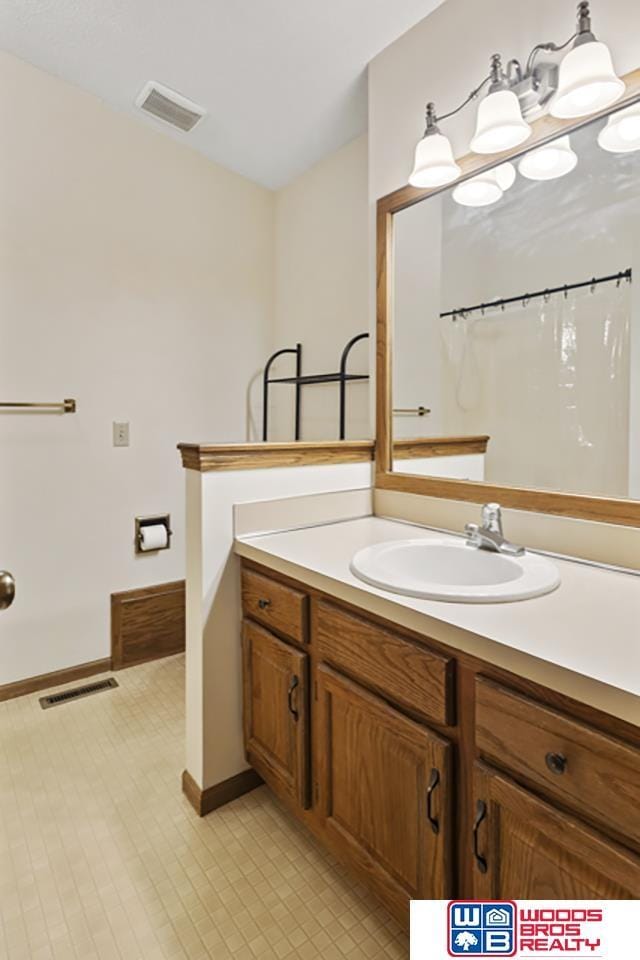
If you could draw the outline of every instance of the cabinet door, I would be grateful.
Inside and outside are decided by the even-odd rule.
[[[446,741],[323,664],[317,669],[318,727],[316,743],[320,811],[330,845],[357,867],[397,916],[406,918],[409,898],[443,898],[449,896],[451,810],[450,806],[449,765],[450,748]]]
[[[243,622],[244,718],[245,748],[249,762],[276,791],[289,797],[304,808],[308,807],[308,772],[309,768],[308,723],[308,656],[276,638],[265,629],[249,621]]]
[[[477,764],[475,771],[475,816],[471,837],[474,851],[474,896],[479,899],[634,899],[640,897],[640,858],[555,807],[544,802],[483,764]]]

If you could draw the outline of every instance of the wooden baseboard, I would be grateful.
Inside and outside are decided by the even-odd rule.
[[[183,652],[185,648],[185,581],[182,580],[111,594],[111,641],[112,665],[115,670]]]
[[[214,810],[234,800],[260,786],[264,782],[254,769],[248,769],[228,779],[203,790],[198,785],[186,769],[182,775],[182,788],[185,795],[199,816],[204,816]]]
[[[103,659],[89,662],[72,667],[33,677],[0,686],[0,702],[26,695],[35,692],[55,687],[100,673],[111,671],[111,659]]]

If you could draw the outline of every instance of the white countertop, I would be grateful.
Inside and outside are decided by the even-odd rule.
[[[353,575],[348,566],[356,551],[379,542],[412,538],[439,539],[443,536],[418,526],[374,517],[368,517],[291,531],[236,539],[235,552],[372,612],[532,680],[640,726],[640,581],[638,577],[566,561],[554,561],[561,572],[561,586],[553,593],[533,599],[509,603],[476,604],[443,602],[404,597],[365,584]]]

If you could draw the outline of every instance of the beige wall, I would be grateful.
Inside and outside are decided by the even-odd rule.
[[[362,136],[320,162],[278,193],[276,200],[276,301],[273,349],[303,344],[303,373],[331,372],[338,369],[342,348],[351,337],[368,329],[368,262],[367,137]],[[333,439],[338,437],[338,385],[311,385],[302,390],[303,439]],[[293,439],[293,388],[283,385],[272,387],[271,415],[273,428],[268,439]],[[367,383],[356,383],[348,387],[347,438],[370,437]],[[349,369],[355,372],[367,370],[370,346],[366,340],[354,346]],[[273,369],[273,374],[286,376],[293,372],[293,357],[283,357]]]
[[[184,474],[175,448],[178,441],[246,438],[246,387],[270,350],[273,313],[273,193],[211,163],[193,151],[103,106],[98,100],[10,56],[0,59],[0,106],[3,134],[0,162],[0,400],[50,400],[77,397],[78,413],[68,416],[0,414],[0,567],[13,571],[18,585],[15,606],[0,616],[0,684],[109,655],[109,592],[184,577]],[[138,557],[132,548],[134,515],[171,511],[175,535],[171,551]],[[112,420],[131,421],[131,447],[112,448]]]

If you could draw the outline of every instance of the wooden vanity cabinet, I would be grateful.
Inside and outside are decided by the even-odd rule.
[[[640,858],[551,804],[545,802],[501,774],[482,764],[476,764],[474,783],[474,815],[473,838],[474,872],[473,897],[477,899],[635,899],[640,893]]]
[[[333,848],[342,848],[351,862],[356,864],[387,903],[393,903],[395,913],[403,913],[410,898],[441,899],[450,891],[451,845],[450,744],[426,727],[407,718],[381,699],[322,663],[317,669],[317,755],[318,813]]]
[[[505,671],[360,611],[245,560],[243,567],[244,722],[247,758],[285,804],[406,926],[410,898],[577,899],[640,899],[640,730]]]
[[[309,672],[308,655],[282,641],[265,629],[249,620],[245,620],[243,626],[244,741],[247,758],[260,775],[279,792],[304,809],[309,806],[309,739],[308,678]]]
[[[529,784],[549,799],[590,820],[595,826],[640,846],[640,751],[586,724],[521,695],[483,677],[475,679],[475,739],[479,754],[492,764],[503,768]]]

